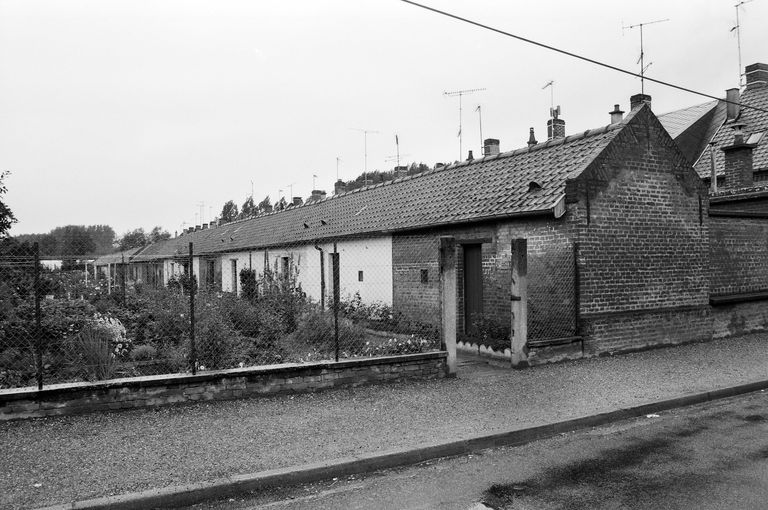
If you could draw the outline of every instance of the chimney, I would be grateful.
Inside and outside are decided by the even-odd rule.
[[[439,169],[445,167],[446,165],[446,164],[441,162],[437,162],[434,167],[435,169]]]
[[[203,228],[203,230],[208,228],[208,223],[203,223],[201,227],[202,230]]]
[[[746,81],[746,88],[750,89],[768,86],[768,64],[760,63],[756,63],[746,67],[745,71]]]
[[[200,225],[197,225],[194,227],[194,231],[198,231],[201,230],[201,226]]]
[[[555,117],[548,120],[547,124],[547,128],[548,140],[563,138],[565,137],[565,120]]]
[[[483,154],[485,156],[492,156],[500,154],[500,143],[498,139],[490,139],[484,139]]]
[[[611,124],[615,124],[621,122],[623,119],[623,115],[625,112],[620,109],[620,105],[619,104],[615,104],[614,106],[614,110],[610,112],[609,113],[611,117]]]
[[[187,229],[187,233],[192,233],[194,231],[194,227],[188,227]]]
[[[265,205],[264,208],[264,212],[267,213],[272,213],[273,211],[273,206],[271,205]]]
[[[312,190],[310,200],[315,201],[321,200],[325,198],[327,193],[323,190]]]
[[[535,138],[534,129],[535,128],[531,127],[529,133],[529,139],[527,143],[527,144],[529,148],[534,146],[538,143],[536,139]]]
[[[217,226],[217,221],[212,221],[209,223],[209,227],[212,228],[213,228]]]
[[[734,130],[734,141],[732,145],[721,148],[724,153],[725,188],[733,189],[738,188],[749,187],[753,185],[753,161],[752,154],[756,144],[745,143],[743,129],[745,124],[736,122],[731,125]]]
[[[303,199],[300,197],[293,197],[293,203],[292,201],[293,206],[301,206],[303,203]]]
[[[393,176],[395,179],[400,178],[406,177],[407,175],[408,170],[408,166],[396,166],[394,169]]]
[[[649,107],[651,107],[651,96],[644,94],[636,94],[632,96],[631,95],[630,100],[631,110],[635,110],[644,104],[648,104]]]
[[[735,121],[739,117],[740,109],[739,104],[732,104],[740,102],[740,92],[739,88],[732,88],[726,90],[726,101],[728,101],[726,104],[727,121]]]
[[[340,179],[334,183],[334,195],[337,195],[345,192],[346,190],[346,185],[344,181]]]

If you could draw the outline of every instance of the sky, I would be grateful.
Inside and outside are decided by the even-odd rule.
[[[420,9],[398,0],[290,0],[0,0],[0,171],[9,171],[5,200],[18,219],[10,234],[45,233],[58,226],[108,224],[118,233],[159,225],[172,233],[215,217],[228,199],[240,205],[248,197],[308,196],[314,187],[332,193],[336,177],[350,179],[367,170],[391,170],[395,165],[397,133],[401,163],[422,162],[431,165],[481,154],[481,137],[500,139],[502,152],[524,147],[532,126],[539,141],[545,140],[552,95],[570,134],[606,125],[614,103],[628,111],[630,95],[640,92],[640,80]],[[627,26],[669,19],[643,27],[646,75],[723,98],[725,90],[739,85],[735,0],[565,1],[422,0],[425,4],[534,40],[635,72],[639,71],[640,31]],[[755,0],[740,7],[742,65],[768,61],[768,0]],[[706,98],[645,82],[656,114],[706,102]],[[444,92],[485,88],[462,96],[462,135],[459,140],[459,99]]]

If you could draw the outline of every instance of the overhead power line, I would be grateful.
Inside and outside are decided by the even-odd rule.
[[[584,61],[625,74],[679,90],[715,100],[766,113],[768,113],[768,109],[732,101],[685,87],[649,77],[596,60],[558,48],[520,36],[444,11],[415,2],[411,0],[400,0],[403,2],[451,18],[512,38]]]

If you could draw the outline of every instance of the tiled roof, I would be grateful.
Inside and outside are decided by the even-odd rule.
[[[742,107],[737,121],[746,123],[744,130],[747,135],[768,131],[768,113]],[[712,139],[715,144],[715,162],[717,173],[722,175],[724,164],[724,155],[721,149],[732,144],[734,135],[730,124],[722,124]],[[768,86],[748,88],[742,92],[740,102],[747,105],[768,109]],[[765,136],[753,152],[753,170],[768,170],[768,136]],[[701,177],[706,177],[710,176],[710,148],[706,146],[694,167]]]
[[[678,145],[680,149],[691,164],[695,163],[725,119],[726,113],[725,103],[721,101],[711,101],[705,103],[660,115],[659,120]]]
[[[704,115],[708,113],[717,105],[718,101],[709,101],[709,102],[658,115],[659,120],[672,138],[676,138]]]
[[[101,256],[95,259],[94,264],[97,265],[105,265],[109,264],[122,263],[123,261],[128,262],[133,255],[141,250],[141,248],[133,248],[128,250],[120,251],[104,255]]]
[[[566,180],[580,174],[608,144],[631,118],[631,113],[623,122],[525,148],[467,162],[454,163],[445,167],[332,196],[319,201],[260,216],[190,233],[148,246],[132,260],[138,261],[182,256],[188,254],[188,243],[193,241],[195,253],[211,253],[243,250],[359,235],[372,235],[552,211],[564,194]]]
[[[548,211],[552,209],[564,193],[566,179],[581,172],[606,146],[620,129],[621,123],[543,143],[536,146],[456,164],[330,197],[317,202],[187,235],[177,239],[195,242],[195,252],[230,251],[364,234],[370,235]],[[532,181],[539,185],[541,189],[530,191]]]

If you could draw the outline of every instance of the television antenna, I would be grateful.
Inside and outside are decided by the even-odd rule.
[[[339,179],[339,167],[340,163],[342,160],[341,158],[337,156],[336,159],[336,181],[340,180]]]
[[[479,123],[480,141],[481,141],[480,148],[480,154],[484,156],[484,144],[482,132],[482,115],[481,106],[479,103],[474,110],[478,112],[479,119]]]
[[[624,29],[629,29],[640,28],[640,54],[639,58],[637,62],[640,66],[641,84],[641,94],[644,94],[644,76],[645,72],[651,64],[650,62],[647,67],[644,63],[644,51],[643,28],[646,25],[655,24],[670,21],[667,17],[667,19],[663,19],[640,23],[621,27]]]
[[[449,92],[445,91],[443,94],[448,97],[454,97],[458,96],[459,100],[459,130],[457,135],[459,139],[459,161],[461,161],[463,157],[462,142],[462,99],[463,95],[486,90],[485,88],[479,88],[475,89],[468,89]]]
[[[743,75],[741,47],[740,34],[740,24],[739,11],[740,7],[747,3],[748,3],[754,0],[742,0],[734,6],[736,11],[736,25],[730,30],[731,32],[736,31],[737,39],[738,58],[739,72],[739,88],[741,89],[743,86]]]
[[[410,156],[410,154],[405,154],[401,155],[399,149],[399,137],[396,133],[395,135],[396,149],[396,155],[394,156],[390,156],[386,158],[385,159],[386,162],[396,162],[396,166],[399,167],[400,165],[400,160],[401,156]]]
[[[360,132],[364,133],[364,164],[363,181],[363,185],[366,185],[367,165],[367,138],[368,134],[378,134],[380,131],[372,130],[368,130],[356,128],[349,128],[351,129]]]

